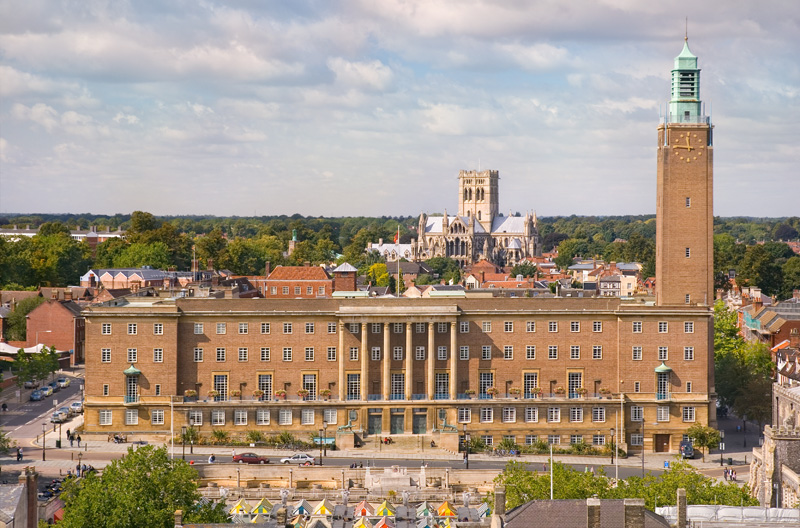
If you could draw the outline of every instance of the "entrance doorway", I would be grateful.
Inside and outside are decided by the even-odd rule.
[[[392,413],[390,416],[390,433],[394,435],[395,434],[404,434],[404,414],[396,413]]]
[[[414,414],[413,417],[412,430],[413,434],[426,434],[427,430],[427,415],[423,414]]]
[[[370,414],[368,417],[368,424],[367,433],[380,435],[382,432],[382,414]]]
[[[655,434],[655,452],[669,452],[670,448],[670,434]]]

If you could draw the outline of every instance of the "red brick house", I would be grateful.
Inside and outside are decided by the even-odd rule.
[[[285,299],[331,297],[333,290],[333,280],[323,268],[318,266],[278,266],[269,273],[264,283],[263,295],[267,298],[281,298]]]
[[[73,350],[70,361],[72,365],[85,362],[85,320],[81,313],[81,306],[71,301],[60,301],[51,299],[41,304],[27,315],[27,336],[26,347],[32,347],[40,343],[49,346],[55,346],[57,350],[63,351]]]

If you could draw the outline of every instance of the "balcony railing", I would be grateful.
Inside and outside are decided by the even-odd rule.
[[[126,395],[125,397],[124,395],[124,403],[137,403],[139,400],[139,395],[131,396]]]
[[[434,400],[446,400],[450,398],[449,393],[435,393],[434,396]]]
[[[427,394],[422,393],[418,393],[416,394],[412,394],[412,400],[426,400],[427,398]]]
[[[392,393],[394,394],[390,394],[390,400],[405,400],[405,394],[401,393]]]
[[[656,395],[656,399],[659,400],[666,400],[670,399],[670,393],[668,392],[657,392]]]
[[[380,394],[368,394],[368,401],[379,401],[383,399],[382,395]]]

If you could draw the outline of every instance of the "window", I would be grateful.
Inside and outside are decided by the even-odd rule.
[[[440,360],[446,360],[447,358],[447,346],[439,346],[437,349],[437,359]]]
[[[690,258],[691,254],[690,249],[691,248],[687,247],[685,249],[685,258]]]
[[[657,422],[668,422],[670,418],[669,406],[657,406]]]
[[[216,326],[216,334],[226,334],[226,323],[217,323]]]
[[[504,407],[503,410],[502,419],[503,423],[516,423],[516,408],[512,407]]]
[[[247,410],[234,410],[234,425],[247,425]]]
[[[323,412],[323,420],[329,424],[327,425],[333,425],[337,424],[337,418],[338,414],[336,409],[325,409]]]
[[[309,295],[313,295],[313,290],[314,292],[313,286],[307,286],[306,289],[306,294]]]
[[[256,413],[256,425],[270,425],[270,410],[266,409],[259,409]]]
[[[606,422],[606,411],[605,407],[593,407],[592,412],[592,422]]]
[[[194,348],[194,362],[202,362],[203,360],[203,348]]]
[[[504,322],[504,331],[507,332],[513,332],[513,327],[514,325],[512,321],[508,321]]]
[[[606,442],[606,440],[605,435],[598,434],[594,434],[592,437],[592,444],[595,446],[604,446]]]
[[[641,406],[632,406],[631,409],[631,421],[636,422],[641,422],[643,419],[643,407]]]
[[[159,348],[155,348],[154,350],[153,348],[153,362],[158,363],[164,362],[163,361],[163,349]]]
[[[548,359],[549,359],[553,360],[558,358],[558,347],[554,345],[550,345],[549,347],[548,345]]]
[[[290,347],[284,347],[282,351],[282,355],[283,361],[288,362],[292,361],[292,348]]]
[[[288,295],[289,293],[289,287],[287,286],[283,286],[282,289],[282,294],[284,295]]]
[[[685,200],[685,206],[686,208],[690,208],[691,206],[691,199],[690,197],[686,197]]]
[[[127,351],[127,362],[130,363],[136,363],[137,361],[138,356],[137,349],[133,348],[129,348]]]
[[[641,382],[638,381],[634,382],[634,391],[635,393],[639,393],[640,391],[640,383]]]
[[[361,397],[360,378],[360,374],[347,374],[347,400],[359,400]]]
[[[415,359],[418,360],[424,360],[425,358],[425,347],[423,346],[417,346],[415,349]]]
[[[415,332],[419,334],[421,334],[425,333],[425,323],[415,323]]]
[[[109,386],[108,384],[104,384],[103,387],[102,395],[105,396],[109,396]]]
[[[535,360],[536,356],[536,347],[533,345],[527,345],[526,348],[526,359],[531,360]]]
[[[248,348],[244,347],[240,347],[238,350],[238,361],[243,362],[249,361],[248,360]]]
[[[221,410],[213,410],[211,413],[211,426],[220,426],[225,424],[225,411]]]
[[[547,437],[547,441],[549,445],[559,445],[560,443],[560,436],[558,435],[548,435]]]
[[[294,294],[297,295],[301,295],[302,289],[300,286],[295,286],[294,289]]]
[[[161,384],[155,384],[155,391],[154,391],[156,396],[160,396],[161,394]]]
[[[639,433],[635,433],[637,434],[631,434],[630,437],[631,438],[630,443],[633,446],[642,446],[643,444],[643,435]]]
[[[312,347],[305,347],[305,351],[304,349],[305,355],[305,361],[314,361],[314,348]]]
[[[642,347],[640,346],[636,346],[632,347],[632,358],[634,361],[638,361],[642,360]]]
[[[684,422],[695,422],[695,407],[693,406],[682,407],[682,414]]]
[[[579,444],[583,443],[584,440],[582,435],[577,434],[573,434],[571,435],[570,436],[570,444],[573,445]]]
[[[506,345],[508,346],[504,346],[504,359],[509,360],[513,360],[513,346],[510,346]]]
[[[216,361],[221,362],[222,362],[226,360],[226,349],[222,347],[218,347],[217,349],[216,347]]]
[[[487,446],[491,447],[493,444],[493,436],[491,435],[482,435],[481,438],[482,442]]]
[[[302,409],[301,414],[301,425],[313,425],[315,422],[315,413],[313,409]]]
[[[103,323],[101,327],[101,334],[104,335],[111,335],[112,331],[112,325],[109,323]]]
[[[360,325],[357,323],[349,323],[348,325],[349,331],[353,334],[358,334],[360,330]]]
[[[553,332],[557,332],[558,330],[558,323],[554,321],[550,321],[548,324],[548,331],[552,333]]]
[[[527,321],[526,326],[526,332],[530,333],[535,332],[535,328],[536,326],[534,321]]]
[[[658,358],[660,361],[664,361],[668,360],[668,347],[663,346],[659,346],[658,349]]]
[[[485,321],[483,322],[482,323],[482,332],[485,333],[490,333],[492,325],[490,321]]]
[[[272,374],[258,374],[258,384],[257,388],[265,394],[260,398],[263,400],[267,400],[272,399],[273,393]]]
[[[128,331],[128,335],[136,335],[137,333],[137,324],[135,323],[129,323],[127,326]]]
[[[203,422],[203,416],[202,411],[196,410],[191,410],[188,414],[188,419],[189,423],[193,426],[201,426]]]
[[[484,360],[490,360],[491,358],[491,345],[484,345],[482,346],[481,355],[481,359]]]
[[[371,352],[371,360],[375,361],[379,361],[381,358],[381,348],[379,347],[372,347]]]
[[[538,439],[536,435],[532,435],[528,434],[530,435],[525,435],[525,444],[528,445],[532,445],[536,443]]]
[[[694,347],[684,347],[684,359],[688,361],[694,360]]]
[[[593,332],[602,332],[602,322],[600,321],[594,321],[592,326]]]
[[[327,360],[330,361],[336,361],[336,354],[337,350],[336,347],[327,347]]]
[[[349,352],[349,357],[351,361],[358,361],[359,349],[358,347],[350,347]]]
[[[105,349],[101,349],[101,362],[104,363],[110,363],[111,361],[111,349],[107,348],[103,348]]]
[[[260,357],[261,361],[270,361],[270,354],[271,352],[269,347],[261,347],[260,350]]]
[[[547,421],[552,423],[556,423],[561,421],[560,416],[560,407],[548,407],[548,417]]]
[[[596,345],[592,347],[592,359],[593,359],[597,360],[602,359],[602,346]]]
[[[690,304],[691,300],[691,298],[690,294],[685,294],[685,304]]]
[[[446,333],[448,324],[444,322],[441,322],[437,323],[437,333]]]
[[[125,425],[138,425],[138,409],[126,409],[125,416]]]
[[[469,360],[469,346],[461,346],[459,349],[459,359],[462,360]]]
[[[692,322],[684,322],[684,332],[687,333],[693,333],[694,331],[694,323]]]
[[[687,393],[691,393],[692,391],[692,383],[691,381],[687,381],[686,384],[686,391]]]
[[[241,334],[248,334],[248,323],[239,323],[238,326],[238,333]]]
[[[153,331],[154,335],[163,335],[163,324],[161,323],[154,323],[153,327]]]
[[[336,334],[337,332],[337,326],[335,322],[331,322],[327,323],[327,333],[330,334]]]
[[[525,423],[534,423],[538,422],[538,407],[527,407],[525,411]]]
[[[635,333],[641,333],[642,331],[642,322],[640,321],[634,321],[632,324],[632,332]]]
[[[460,333],[468,333],[469,331],[469,322],[465,321],[461,321],[459,324],[459,329]]]
[[[381,331],[381,326],[383,326],[379,323],[371,323],[371,332],[374,334],[379,334]]]
[[[403,331],[403,324],[401,323],[393,323],[393,332],[396,334],[401,334]]]
[[[583,422],[583,407],[571,407],[570,410],[570,422]]]
[[[537,396],[533,393],[538,386],[538,372],[525,372],[523,375],[523,390],[525,398],[530,398]]]
[[[292,411],[289,409],[279,409],[279,425],[291,425],[292,421]]]
[[[479,372],[479,397],[484,398],[490,397],[486,392],[489,387],[494,387],[494,372]]]
[[[260,326],[261,330],[261,334],[270,334],[270,323],[266,322],[262,322]]]
[[[325,286],[319,286],[318,289],[318,295],[320,296],[324,296],[325,294]]]
[[[151,413],[151,425],[164,425],[164,417],[165,415],[164,410],[153,410]]]
[[[570,348],[570,359],[575,360],[579,360],[580,358],[580,346],[576,345],[572,345]]]
[[[308,334],[314,334],[315,332],[315,327],[314,323],[307,322],[306,324],[305,322],[305,333]]]
[[[397,346],[393,347],[393,358],[395,361],[399,361],[403,359],[403,347],[401,346]]]
[[[471,423],[471,409],[467,408],[458,408],[458,423]]]
[[[112,425],[112,411],[108,410],[100,410],[99,413],[99,425]]]
[[[490,407],[483,407],[480,411],[480,423],[493,423],[493,409]]]
[[[580,322],[576,321],[571,321],[570,324],[570,332],[580,332]]]
[[[292,323],[283,323],[283,334],[292,334]]]
[[[658,322],[658,332],[661,333],[668,333],[668,322],[663,321],[659,321],[661,322]]]
[[[271,288],[270,286],[270,291],[271,295],[276,295],[277,293],[277,288],[276,286],[272,286]]]

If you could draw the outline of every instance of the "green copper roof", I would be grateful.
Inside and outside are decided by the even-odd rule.
[[[698,58],[689,50],[688,39],[685,39],[683,48],[680,54],[675,58],[672,73],[672,81],[671,98],[666,123],[698,123],[705,122],[700,97],[700,71],[698,67]]]
[[[132,363],[129,368],[126,369],[122,372],[127,376],[139,376],[141,373],[141,371],[135,367]]]
[[[696,68],[696,62],[697,58],[690,50],[688,44],[688,40],[685,40],[683,49],[679,55],[675,59],[675,69],[682,69],[688,67]],[[685,65],[686,63],[682,61],[694,61],[691,66]]]
[[[668,366],[662,361],[662,364],[653,370],[657,373],[667,373],[672,372],[673,369],[672,369]]]

